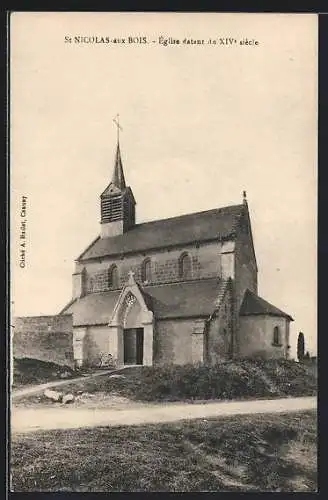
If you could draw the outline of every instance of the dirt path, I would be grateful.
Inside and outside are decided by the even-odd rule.
[[[43,391],[48,388],[67,385],[71,383],[76,382],[83,380],[87,380],[93,378],[103,375],[114,373],[119,370],[104,370],[87,375],[63,380],[56,380],[49,382],[41,384],[25,387],[21,389],[16,389],[11,392],[11,396],[12,400],[23,396],[36,394]]]
[[[143,408],[131,409],[93,409],[71,408],[67,406],[60,408],[52,408],[28,409],[14,408],[11,415],[11,426],[14,433],[56,429],[71,429],[104,426],[134,425],[170,422],[179,420],[226,416],[241,414],[272,413],[290,412],[302,410],[317,409],[317,397],[303,397],[301,398],[288,398],[267,400],[219,402],[210,402],[203,404],[174,403],[159,405],[145,404]]]

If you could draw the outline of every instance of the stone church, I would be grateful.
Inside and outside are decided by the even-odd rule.
[[[147,365],[170,363],[182,364],[203,362],[211,364],[234,357],[262,357],[287,358],[289,350],[289,327],[292,317],[258,296],[257,276],[258,272],[246,193],[240,204],[144,223],[136,223],[136,202],[131,187],[126,185],[118,139],[112,180],[100,196],[100,234],[77,258],[73,281],[73,298],[59,315],[71,314],[73,319],[73,342],[74,358],[77,365],[98,365],[101,356],[108,355],[120,366],[128,364]]]

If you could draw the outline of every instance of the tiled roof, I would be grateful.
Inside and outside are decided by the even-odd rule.
[[[289,315],[271,304],[265,300],[255,294],[248,289],[246,289],[243,300],[240,310],[239,314],[240,316],[255,315],[262,315],[281,316],[293,321],[293,318]]]
[[[216,278],[203,280],[159,285],[152,285],[141,287],[140,288],[144,296],[147,307],[153,311],[155,318],[159,319],[172,318],[207,317],[213,312],[220,287],[220,281]],[[73,314],[73,324],[76,326],[89,325],[106,324],[110,321],[112,313],[120,294],[120,291],[108,291],[89,294],[71,304],[69,307],[64,309],[64,314]]]
[[[89,259],[147,250],[183,244],[217,239],[221,240],[234,237],[236,228],[244,209],[245,205],[241,204],[217,209],[190,214],[139,224],[136,225],[124,234],[106,238],[98,238],[79,256],[78,260],[83,261]]]

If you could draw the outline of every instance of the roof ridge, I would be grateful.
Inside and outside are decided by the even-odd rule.
[[[143,290],[148,287],[155,287],[171,285],[192,284],[196,283],[197,282],[202,282],[206,281],[207,282],[216,280],[219,284],[221,282],[221,278],[217,277],[209,277],[207,278],[199,278],[187,280],[182,280],[171,282],[158,283],[154,283],[146,285],[139,285],[143,287]]]
[[[238,231],[238,226],[245,208],[245,204],[238,204],[197,212],[144,222],[135,225],[122,234],[105,238],[101,238],[97,237],[78,258],[77,260],[82,261],[112,255],[117,255],[142,251],[149,251],[165,247],[176,247],[211,241],[222,241],[236,238]]]
[[[135,224],[134,228],[143,225],[159,222],[163,222],[175,220],[186,217],[190,216],[201,215],[222,211],[233,208],[244,208],[244,204],[238,204],[234,205],[229,205],[212,209],[204,210],[196,212],[182,214],[175,216],[168,217],[161,219],[156,219],[148,221],[141,222],[137,224]]]
[[[189,285],[202,282],[206,282],[215,281],[219,284],[221,283],[222,279],[218,277],[209,277],[207,278],[200,278],[191,280],[187,280],[183,281],[181,280],[174,282],[155,283],[144,285],[136,281],[137,286],[138,286],[142,293],[149,295],[146,288],[163,287],[161,286],[183,285],[187,284]],[[123,287],[118,289],[110,289],[94,291],[90,293],[87,293],[79,299],[73,299],[63,308],[59,314],[63,314],[64,311],[69,308],[72,304],[78,300],[82,300],[91,295],[92,296],[99,294],[104,294],[121,293]]]

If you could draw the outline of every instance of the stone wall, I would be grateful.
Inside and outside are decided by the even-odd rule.
[[[15,358],[31,358],[53,362],[63,365],[73,366],[73,336],[72,315],[50,316],[20,317],[14,318],[13,354]]]
[[[255,315],[253,316],[240,316],[240,322],[239,355],[242,357],[251,357],[258,356],[268,358],[288,358],[289,332],[289,321],[285,318],[266,315]],[[279,328],[280,336],[280,345],[273,345],[273,334],[275,326]]]
[[[154,331],[154,338],[152,342],[154,364],[164,364],[169,363],[182,364],[203,361],[203,339],[204,323],[205,319],[200,320],[194,319],[174,319],[170,320],[160,320],[156,321]],[[118,359],[118,353],[117,334],[110,328],[106,325],[102,326],[83,327],[74,329],[74,342],[81,342],[81,352],[79,356],[76,349],[76,356],[84,360],[83,363],[92,366],[98,365],[100,353],[103,352],[110,353],[114,359]],[[144,364],[146,364],[146,346],[144,346]],[[144,331],[144,341],[147,342],[147,335]]]
[[[220,246],[220,276],[222,279],[235,278],[235,260],[234,256],[235,250],[235,242],[231,241],[225,241]]]
[[[248,227],[245,221],[240,230],[236,241],[235,252],[235,269],[236,291],[236,300],[237,312],[239,310],[246,288],[249,288],[252,292],[257,293],[257,273],[256,264],[252,249],[251,238]]]
[[[257,273],[256,262],[253,254],[250,230],[246,216],[241,225],[236,242],[235,251],[235,269],[234,294],[235,298],[233,306],[234,310],[234,354],[239,356],[239,338],[242,334],[239,322],[239,311],[244,295],[246,288],[257,294]]]
[[[113,264],[117,266],[119,278],[119,286],[121,289],[128,279],[129,270],[133,270],[136,281],[142,282],[142,265],[145,259],[149,257],[151,264],[151,283],[159,283],[176,282],[181,280],[179,273],[179,259],[182,254],[186,252],[190,255],[192,265],[191,268],[191,273],[188,279],[196,279],[216,277],[221,276],[221,274],[231,273],[232,253],[225,253],[221,255],[221,252],[226,252],[227,242],[223,244],[216,242],[195,244],[175,249],[166,249],[144,253],[138,253],[119,257],[99,259],[83,263],[76,263],[76,272],[74,275],[75,288],[80,285],[76,277],[85,268],[86,272],[85,283],[85,287],[87,293],[107,290],[111,288],[108,277],[108,271]],[[79,291],[77,290],[74,295],[79,297]],[[82,282],[79,287],[83,287]]]
[[[95,326],[86,328],[85,345],[85,358],[89,366],[98,366],[99,364],[101,353],[110,353],[113,357],[113,359],[117,359],[117,339],[116,339],[108,326]]]
[[[161,320],[156,322],[154,337],[154,364],[163,364],[167,363],[184,364],[193,362],[192,347],[192,334],[195,323],[195,319],[173,319],[171,320]]]
[[[209,364],[214,364],[227,359],[231,356],[232,346],[232,326],[233,328],[232,319],[232,297],[231,290],[228,288],[221,302],[220,306],[209,323],[208,323],[206,335],[206,362]]]

